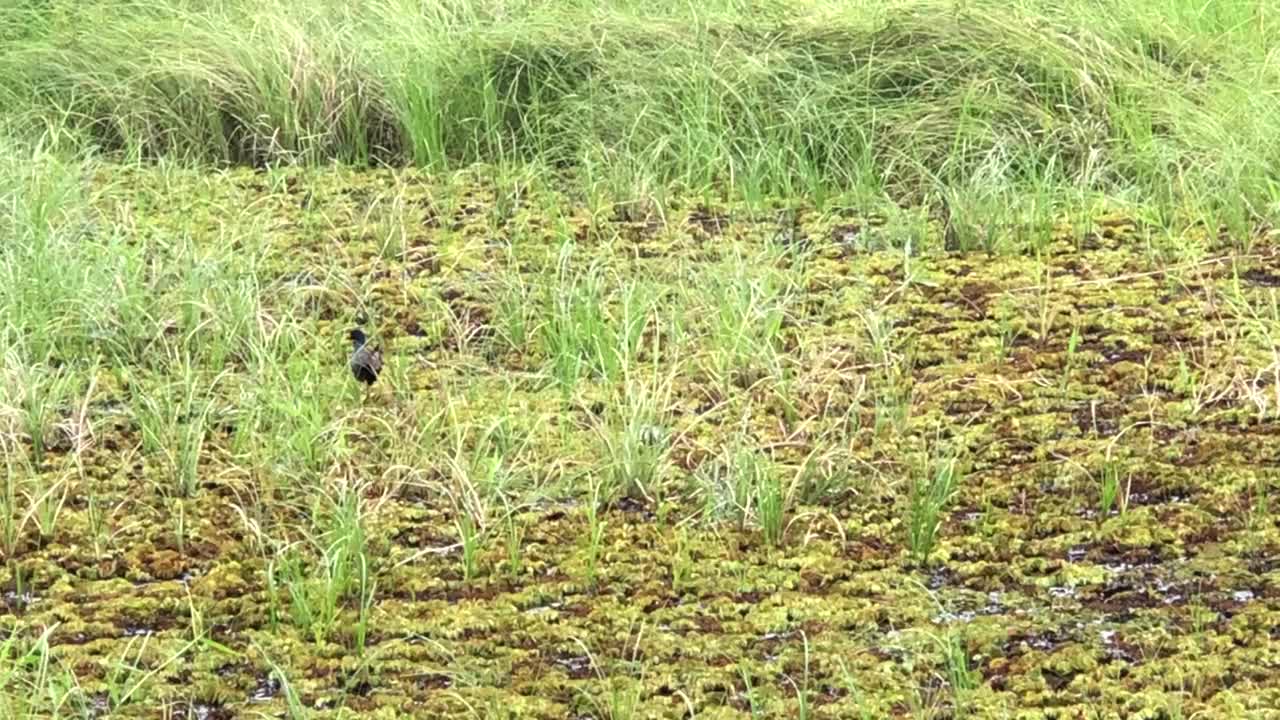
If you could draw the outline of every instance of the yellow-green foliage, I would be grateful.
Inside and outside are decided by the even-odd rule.
[[[1229,235],[1171,235],[1118,214],[1100,215],[1079,237],[1068,222],[1052,228],[1036,254],[941,254],[942,228],[927,223],[910,250],[913,218],[801,207],[782,219],[753,205],[674,196],[654,214],[596,212],[574,187],[476,170],[447,176],[385,170],[204,171],[37,162],[5,177],[6,219],[45,214],[47,226],[2,249],[6,351],[0,410],[5,469],[0,715],[45,716],[96,707],[117,717],[283,715],[315,717],[570,716],[734,718],[808,713],[818,717],[1070,715],[1256,717],[1280,701],[1267,669],[1274,639],[1275,476],[1265,465],[1280,409],[1274,394],[1274,239],[1258,235],[1248,256]],[[586,345],[613,352],[610,368],[558,384],[550,347],[538,341],[565,276],[600,282]],[[955,457],[961,463],[927,556],[911,553],[912,483]],[[75,380],[54,406],[39,463],[17,409],[30,369],[56,367]],[[387,370],[367,394],[347,375],[345,330],[361,316],[384,350]],[[194,421],[204,430],[196,463],[180,478],[169,455]],[[524,335],[494,330],[515,296],[529,304]],[[747,354],[723,336],[726,313],[766,347]],[[731,314],[740,297],[766,299],[767,312]],[[33,247],[51,264],[36,276],[20,271]],[[143,436],[147,403],[174,410],[146,420],[167,431]],[[624,353],[616,341],[628,321],[642,328]],[[389,223],[404,245],[392,254],[380,246]],[[1118,496],[1103,513],[1099,499],[1105,476]],[[626,287],[646,291],[629,316]],[[503,195],[520,198],[500,214],[489,212]]]

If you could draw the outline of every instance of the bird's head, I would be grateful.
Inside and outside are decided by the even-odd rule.
[[[349,331],[349,337],[355,347],[358,348],[366,343],[366,336],[362,329],[358,328],[355,328]]]

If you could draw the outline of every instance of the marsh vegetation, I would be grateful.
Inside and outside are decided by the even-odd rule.
[[[1280,490],[1280,235],[1271,229],[1280,208],[1280,11],[1254,2],[707,2],[98,2],[24,1],[0,8],[0,717],[951,718],[1057,717],[1264,718],[1280,704],[1280,532],[1271,498]],[[383,354],[376,384],[352,379],[350,330],[360,324]]]

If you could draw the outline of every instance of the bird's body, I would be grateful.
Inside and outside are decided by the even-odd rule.
[[[954,225],[951,209],[945,195],[940,197],[939,210],[939,218],[943,227],[944,241],[944,250],[948,252],[954,252],[962,249],[961,242],[955,224]]]
[[[353,351],[349,364],[350,369],[356,380],[370,386],[375,382],[382,367],[382,355],[380,350],[368,346],[365,334],[361,329],[357,328],[350,331],[349,336],[353,344]]]

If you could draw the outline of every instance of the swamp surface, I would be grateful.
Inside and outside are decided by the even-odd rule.
[[[113,329],[105,359],[59,358],[77,376],[37,459],[29,436],[8,450],[7,475],[17,520],[0,580],[0,624],[12,647],[46,643],[53,673],[78,689],[58,712],[103,717],[795,717],[1266,718],[1280,706],[1280,536],[1272,500],[1280,493],[1280,247],[1266,232],[1244,239],[1204,228],[1173,235],[1116,211],[1057,225],[1017,246],[947,252],[937,221],[691,196],[612,206],[566,189],[473,171],[442,178],[412,172],[332,170],[218,173],[112,168],[96,179],[84,236],[126,259],[139,301],[138,331]],[[347,331],[360,319],[384,352],[384,375],[367,391],[349,377]],[[38,670],[15,664],[10,684]],[[54,714],[35,697],[31,713]]]

